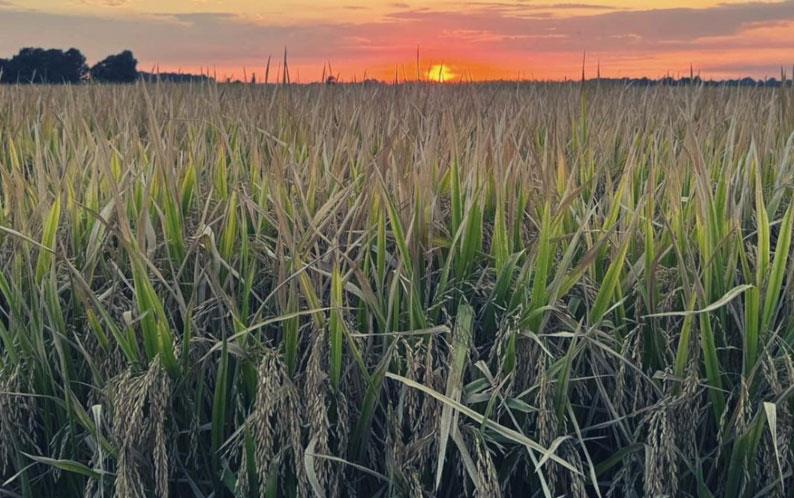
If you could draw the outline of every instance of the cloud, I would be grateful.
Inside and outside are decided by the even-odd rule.
[[[537,5],[538,8],[570,9],[574,9],[581,10],[579,9],[590,10],[612,10],[617,8],[611,5],[597,4],[569,3],[557,3],[555,4],[550,4],[547,6]]]
[[[501,1],[476,1],[469,4],[474,5],[488,7],[504,8],[505,10],[522,11],[536,11],[540,10],[547,11],[565,11],[569,10],[588,11],[616,10],[618,8],[612,5],[602,4],[568,3],[544,3],[534,4],[520,3]]]
[[[623,40],[631,38],[644,48],[654,48],[664,44],[689,42],[712,36],[722,36],[734,34],[751,25],[768,24],[794,19],[794,1],[775,3],[722,4],[716,7],[697,9],[684,8],[637,11],[617,11],[594,15],[548,18],[526,17],[498,10],[483,10],[471,12],[429,12],[410,10],[391,13],[390,17],[396,21],[412,22],[418,26],[429,25],[442,26],[450,30],[478,30],[510,35],[519,35],[546,33],[563,34],[567,42],[555,41],[553,46],[545,45],[534,49],[578,49],[588,48],[609,50],[623,48]]]
[[[89,5],[93,5],[109,7],[118,7],[126,5],[130,3],[130,0],[79,0],[84,4]]]

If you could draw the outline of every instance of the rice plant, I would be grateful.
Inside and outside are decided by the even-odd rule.
[[[0,86],[0,496],[129,497],[429,496],[718,497],[790,496],[794,487],[794,262],[790,257],[794,219],[794,121],[792,88],[641,87],[591,82],[582,84],[230,85],[211,84],[56,87]]]

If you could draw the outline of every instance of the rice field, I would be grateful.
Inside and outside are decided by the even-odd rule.
[[[638,87],[590,82],[585,84],[377,85],[169,85],[0,87],[0,497],[459,497],[787,497],[794,493],[794,258],[790,258],[794,217],[794,88]]]

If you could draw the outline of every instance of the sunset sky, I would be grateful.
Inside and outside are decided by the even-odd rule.
[[[256,73],[261,82],[267,57],[273,56],[271,75],[276,72],[285,46],[288,50],[291,79],[305,82],[320,79],[326,62],[343,81],[371,77],[393,81],[396,70],[399,80],[431,77],[446,79],[550,79],[579,78],[584,51],[588,73],[593,77],[600,62],[602,76],[659,76],[688,74],[690,64],[705,78],[778,76],[782,65],[790,72],[794,59],[794,1],[753,2],[722,0],[660,0],[644,2],[625,0],[577,0],[570,2],[519,0],[471,1],[427,0],[0,0],[0,57],[9,57],[22,46],[79,47],[92,63],[108,54],[130,48],[140,61],[139,68],[194,72],[213,67],[219,77]],[[420,69],[416,65],[417,46],[420,54]]]

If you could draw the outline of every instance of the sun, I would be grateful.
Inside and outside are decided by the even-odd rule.
[[[446,82],[452,80],[458,76],[454,73],[450,67],[442,64],[436,64],[431,66],[427,73],[427,78],[432,81],[442,82]]]

